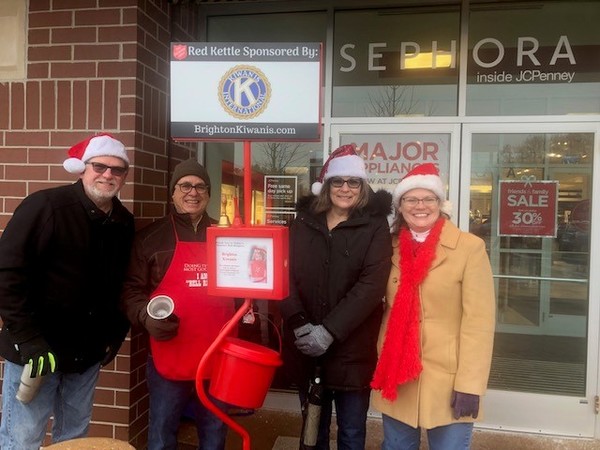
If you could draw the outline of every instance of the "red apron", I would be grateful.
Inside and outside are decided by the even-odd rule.
[[[156,369],[163,377],[173,380],[194,380],[200,360],[225,324],[234,315],[234,302],[232,298],[211,296],[207,295],[206,242],[184,242],[180,241],[174,228],[176,245],[172,261],[163,279],[151,296],[167,295],[173,299],[175,306],[174,313],[181,319],[177,337],[167,341],[157,341],[150,336],[151,351]],[[209,374],[213,364],[209,364],[205,373]]]

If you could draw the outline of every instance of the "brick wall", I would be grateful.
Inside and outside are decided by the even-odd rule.
[[[175,40],[194,40],[193,36],[186,31],[196,29],[196,17],[195,10],[187,5],[162,8],[157,4],[141,1],[138,13],[137,73],[136,100],[137,105],[136,130],[136,164],[134,190],[134,211],[138,226],[143,226],[155,219],[165,215],[169,195],[167,186],[172,169],[179,161],[189,158],[194,153],[190,146],[178,145],[170,142],[169,125],[169,102],[168,95],[169,83],[170,41]],[[130,391],[128,400],[130,426],[128,440],[137,448],[143,448],[147,441],[148,406],[149,402],[145,379],[145,373],[147,353],[147,335],[134,328],[125,344],[130,346],[125,352],[129,355]],[[178,37],[171,35],[174,28]]]
[[[0,232],[4,229],[14,210],[25,196],[40,189],[70,183],[77,179],[62,168],[67,148],[97,131],[108,131],[126,144],[132,165],[127,184],[121,192],[121,200],[135,214],[138,228],[165,214],[168,201],[167,182],[172,167],[179,161],[192,155],[193,149],[170,142],[168,126],[169,101],[168,96],[169,52],[172,29],[176,30],[177,40],[193,40],[198,26],[194,7],[170,5],[166,0],[29,0],[27,15],[26,79],[0,83]],[[96,393],[90,435],[112,437],[129,441],[138,448],[144,448],[146,441],[148,400],[145,382],[145,364],[147,352],[147,336],[133,329],[114,362],[102,370]]]

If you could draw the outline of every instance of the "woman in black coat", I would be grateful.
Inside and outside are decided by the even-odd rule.
[[[383,310],[383,298],[390,269],[391,241],[387,219],[391,206],[391,194],[385,191],[373,192],[367,183],[364,160],[356,154],[353,146],[346,145],[333,152],[323,167],[319,181],[313,184],[312,189],[314,195],[301,199],[297,206],[298,214],[291,228],[290,253],[290,296],[280,304],[285,323],[285,342],[284,356],[288,368],[298,386],[301,402],[306,400],[310,381],[318,367],[321,383],[324,388],[322,408],[316,449],[329,449],[332,403],[335,402],[338,430],[338,447],[348,449],[365,449],[366,419],[369,406],[370,383],[377,359],[376,343]]]

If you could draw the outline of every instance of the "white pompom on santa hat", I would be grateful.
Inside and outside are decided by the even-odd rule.
[[[76,144],[69,149],[68,154],[69,158],[63,162],[63,166],[69,173],[79,174],[83,173],[85,169],[85,163],[92,158],[102,156],[113,156],[122,159],[129,167],[129,161],[125,147],[122,143],[114,138],[110,134],[104,133],[100,133]]]
[[[333,151],[323,166],[319,178],[311,185],[311,190],[314,195],[319,195],[321,191],[323,184],[327,179],[338,176],[345,177],[356,177],[366,180],[367,178],[364,159],[356,154],[354,145],[344,145]]]
[[[395,186],[392,198],[394,206],[399,207],[403,195],[407,192],[411,190],[420,188],[429,190],[435,194],[440,200],[440,210],[444,213],[450,216],[452,211],[452,204],[446,198],[445,188],[436,166],[431,163],[425,163],[415,167]]]

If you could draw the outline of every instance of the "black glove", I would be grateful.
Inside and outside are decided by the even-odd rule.
[[[102,368],[103,367],[107,365],[116,357],[121,346],[121,342],[120,342],[109,345],[106,349],[106,353],[100,364]]]
[[[154,319],[147,314],[144,322],[144,326],[150,335],[151,336],[158,341],[166,341],[175,337],[178,333],[179,323],[179,318],[174,313],[163,319]]]
[[[451,402],[451,406],[453,409],[453,415],[455,419],[459,419],[461,417],[467,417],[471,416],[474,419],[478,417],[480,397],[477,395],[453,391],[452,396]]]
[[[21,360],[24,365],[30,364],[29,365],[31,369],[30,377],[43,376],[49,373],[54,373],[56,366],[56,358],[47,342],[40,336],[36,336],[28,341],[18,344],[18,349],[21,356]]]

